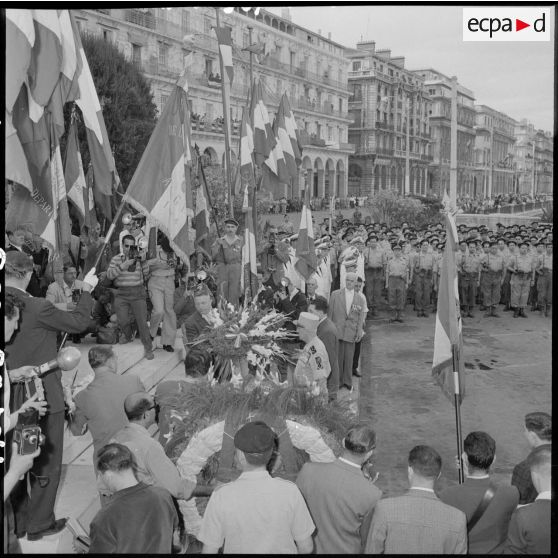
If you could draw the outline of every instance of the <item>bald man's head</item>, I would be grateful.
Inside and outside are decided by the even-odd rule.
[[[129,421],[137,421],[141,420],[144,414],[152,408],[154,404],[153,397],[149,394],[145,392],[137,392],[127,396],[124,402],[124,407],[125,413]]]

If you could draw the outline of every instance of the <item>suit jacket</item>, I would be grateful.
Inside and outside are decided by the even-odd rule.
[[[531,476],[529,464],[527,458],[514,467],[512,474],[511,484],[518,488],[520,497],[519,502],[520,505],[528,504],[534,502],[537,495],[537,492],[533,484]]]
[[[338,334],[336,326],[327,316],[318,326],[317,333],[318,338],[322,341],[326,348],[330,363],[331,371],[329,378],[331,378],[338,383],[339,381],[338,345]]]
[[[316,549],[317,554],[360,554],[368,531],[370,520],[375,506],[383,494],[378,488],[364,477],[360,469],[337,459],[330,463],[307,463],[302,467],[296,482],[305,499],[317,530],[315,537]]]
[[[362,293],[355,292],[352,305],[349,314],[346,312],[345,289],[339,289],[331,294],[329,305],[328,316],[337,328],[339,339],[348,342],[356,342],[356,337],[362,333],[365,320],[367,307],[365,298]]]
[[[196,310],[194,313],[185,320],[182,326],[183,333],[185,337],[184,343],[194,341],[199,336],[203,333],[212,329],[209,323],[204,319],[200,313]]]
[[[58,309],[50,302],[42,298],[36,298],[16,288],[7,286],[5,290],[25,302],[25,307],[22,312],[21,324],[19,330],[14,334],[12,342],[7,348],[9,367],[14,369],[24,365],[40,365],[56,358],[57,354],[57,332],[79,333],[85,330],[89,325],[93,300],[88,292],[83,292],[75,310],[71,312]],[[57,368],[46,373],[42,378],[45,394],[45,398],[49,406],[48,413],[54,413],[64,411],[64,400],[61,381],[62,374],[61,370]]]
[[[288,296],[285,300],[280,300],[276,305],[276,309],[286,315],[289,319],[285,324],[285,328],[295,330],[296,328],[292,322],[292,320],[297,320],[301,312],[306,311],[308,306],[305,295],[299,291],[294,296],[291,300]]]
[[[411,488],[406,495],[382,500],[376,505],[369,534],[365,548],[365,554],[467,554],[467,544],[466,517],[463,512],[441,502],[433,492],[425,491]]]
[[[551,554],[551,500],[541,499],[532,503],[521,507],[516,510],[512,516],[509,526],[507,539],[504,548],[504,553],[511,554]]]
[[[485,554],[493,551],[506,540],[509,522],[519,500],[519,493],[516,487],[510,486],[498,486],[496,493],[480,519],[468,534],[468,554]],[[445,503],[463,511],[469,522],[478,507],[490,482],[489,478],[483,479],[467,478],[463,484],[449,487],[440,493],[439,498]]]

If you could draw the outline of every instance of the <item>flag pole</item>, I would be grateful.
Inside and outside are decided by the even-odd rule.
[[[221,74],[221,85],[223,108],[224,117],[225,155],[224,159],[225,165],[225,183],[227,187],[229,196],[229,209],[230,217],[234,219],[234,212],[233,195],[230,172],[230,168],[231,164],[230,159],[230,113],[226,114],[228,105],[226,101],[228,93],[230,98],[230,83],[226,74],[223,59],[220,51],[219,53],[219,59]],[[218,29],[220,27],[219,14],[220,7],[216,7],[216,25]],[[219,45],[217,50],[220,50]]]
[[[201,156],[199,151],[199,147],[196,142],[194,150],[196,151],[198,166],[198,178],[199,176],[200,172],[203,180],[203,186],[200,183],[200,187],[206,186],[205,187],[205,194],[210,207],[213,214],[215,224],[218,237],[221,237],[217,216],[214,207],[212,203],[203,167]]]
[[[462,457],[463,451],[463,443],[460,408],[461,404],[460,400],[461,398],[459,383],[459,358],[457,346],[456,344],[452,344],[452,358],[453,366],[454,388],[454,400],[456,424],[457,445],[459,482],[461,485],[464,481],[464,474]]]

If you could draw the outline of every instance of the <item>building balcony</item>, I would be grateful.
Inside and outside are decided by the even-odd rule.
[[[391,131],[394,131],[394,125],[392,124],[386,123],[388,122],[377,121],[376,124],[376,128],[379,129]]]
[[[344,119],[349,121],[349,116],[348,112],[336,110],[332,107],[332,104],[327,102],[323,103],[314,102],[301,96],[300,98],[291,100],[291,105],[293,109],[297,109],[301,111],[311,111]]]
[[[428,161],[428,162],[432,162],[433,160],[433,156],[428,154],[421,154],[421,160]]]
[[[373,69],[362,69],[364,70],[352,71],[348,72],[348,79],[369,78],[376,78],[381,79],[389,83],[395,83],[395,78],[386,74],[385,74]]]

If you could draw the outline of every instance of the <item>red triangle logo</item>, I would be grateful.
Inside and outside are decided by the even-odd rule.
[[[521,20],[516,18],[516,31],[519,31],[528,27],[530,27],[530,24],[526,23],[525,22]]]

